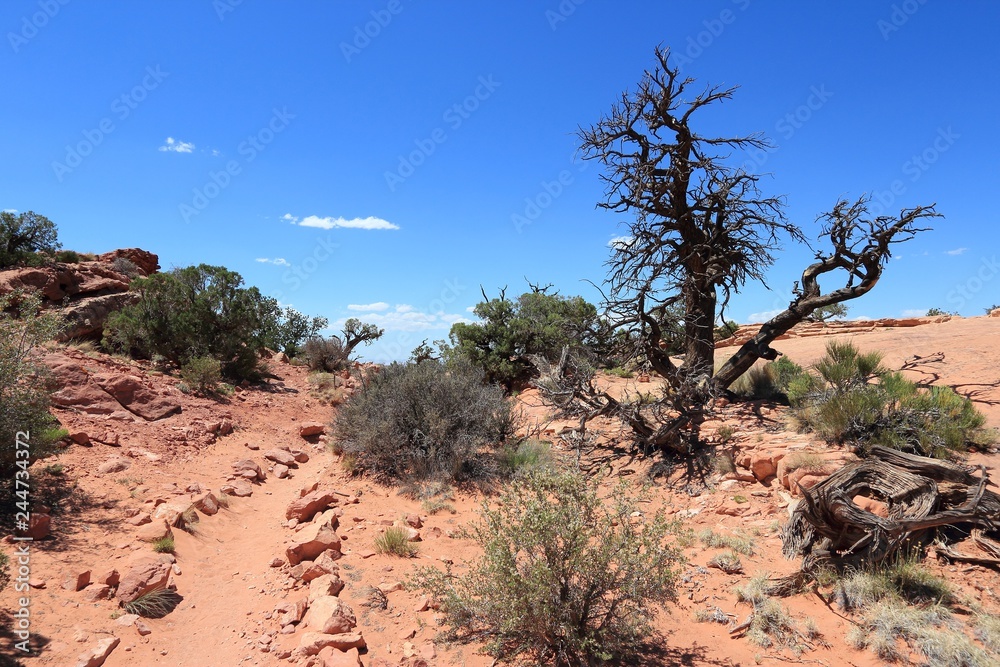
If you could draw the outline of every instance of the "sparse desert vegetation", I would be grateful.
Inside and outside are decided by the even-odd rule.
[[[108,18],[99,8],[46,0],[8,18],[6,171],[0,245],[0,665],[390,667],[765,665],[984,667],[1000,664],[1000,491],[996,488],[1000,410],[996,240],[987,202],[1000,135],[991,132],[999,8],[909,1],[889,7],[787,8],[736,0],[714,8],[695,3],[494,3],[464,7],[315,3],[309,13],[223,0],[158,16],[146,5]],[[628,44],[609,38],[609,27],[629,25]]]

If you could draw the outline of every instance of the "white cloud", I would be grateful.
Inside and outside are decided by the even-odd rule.
[[[925,308],[921,309],[904,309],[901,314],[902,317],[907,318],[921,317],[926,316],[928,309]]]
[[[4,209],[3,212],[13,214],[17,214],[19,210],[15,209],[10,208],[12,209]]]
[[[468,306],[465,310],[467,311],[465,312],[473,313],[475,310],[475,306]]]
[[[164,145],[160,146],[158,150],[162,152],[192,153],[195,146],[193,143],[176,140],[169,136],[166,140]]]
[[[629,246],[635,240],[633,236],[616,236],[610,239],[607,245],[612,248],[616,248],[625,247]]]
[[[383,219],[372,216],[363,218],[323,217],[312,215],[302,219],[287,213],[280,218],[298,226],[326,229],[343,228],[349,228],[369,230],[398,230],[399,226]]]
[[[945,254],[954,256],[964,254],[969,248],[961,247],[951,250],[945,251]]]
[[[437,330],[446,332],[455,322],[472,322],[461,314],[447,313],[443,311],[433,312],[426,312],[420,311],[408,304],[398,304],[393,309],[380,312],[368,312],[362,318],[364,322],[373,324],[390,332],[420,332]],[[342,326],[343,320],[334,324],[334,328]]]
[[[384,302],[377,302],[369,304],[350,304],[347,306],[348,310],[363,312],[377,312],[384,311],[389,309],[389,304]]]
[[[213,157],[217,157],[221,155],[221,151],[217,149],[213,149],[209,152]]]
[[[874,319],[870,316],[866,315],[860,315],[853,317],[849,318],[849,321],[870,321]]]
[[[278,266],[290,266],[290,263],[286,259],[278,257],[279,258],[256,258],[255,261],[261,263],[270,264]]]
[[[749,314],[747,318],[747,323],[764,323],[785,310],[782,308]]]

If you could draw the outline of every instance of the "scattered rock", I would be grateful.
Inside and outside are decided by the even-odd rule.
[[[366,643],[361,633],[356,632],[337,634],[327,634],[316,632],[306,632],[301,636],[299,647],[300,651],[306,655],[316,655],[327,646],[345,652],[353,648],[366,648]]]
[[[324,574],[309,581],[309,588],[308,599],[310,603],[321,597],[328,596],[337,596],[344,588],[344,583],[337,574]]]
[[[124,458],[114,458],[116,459],[111,459],[99,465],[97,469],[98,474],[104,475],[114,473],[121,472],[128,469],[131,465],[131,462]]]
[[[91,583],[91,570],[86,570],[69,575],[64,581],[62,585],[64,589],[75,592],[82,590]]]
[[[318,655],[320,662],[319,667],[362,667],[362,663],[357,649],[351,649],[347,651],[338,650],[328,646],[320,651]]]
[[[87,601],[95,602],[109,598],[111,593],[111,586],[104,584],[90,584],[84,590],[84,596]]]
[[[152,590],[166,587],[170,573],[170,564],[157,558],[149,557],[141,557],[121,579],[116,595],[118,599],[125,603],[131,602]]]
[[[299,432],[300,436],[304,438],[312,437],[322,435],[324,435],[326,431],[326,427],[323,423],[311,421],[309,422],[305,422],[300,425]]]
[[[300,578],[305,584],[321,576],[339,573],[339,567],[336,563],[334,554],[338,553],[328,550],[323,552],[313,561],[308,563],[302,573]]]
[[[349,605],[338,597],[332,596],[323,596],[316,599],[310,604],[303,620],[304,627],[327,634],[334,634],[347,633],[357,626],[355,614]]]
[[[308,600],[303,598],[293,601],[287,601],[275,608],[279,615],[278,621],[280,625],[285,626],[300,623],[308,610]]]
[[[266,476],[258,464],[251,459],[243,459],[232,463],[231,466],[233,470],[237,475],[250,480],[264,480]]]
[[[218,500],[211,491],[206,491],[192,497],[192,505],[207,516],[215,515],[219,510]]]
[[[326,510],[329,506],[337,502],[337,498],[334,492],[315,490],[293,501],[289,505],[286,510],[286,519],[296,519],[301,522],[305,522],[311,520],[316,513]]]
[[[294,541],[286,550],[286,558],[290,564],[296,565],[305,560],[312,560],[328,549],[337,552],[336,558],[340,558],[341,541],[332,526],[312,523],[307,525],[298,533],[294,537]]]
[[[289,467],[296,467],[296,462],[294,456],[290,453],[281,449],[270,449],[264,452],[264,457],[276,463]]]
[[[415,529],[419,529],[423,526],[421,518],[415,514],[408,514],[405,518],[405,523],[409,526]]]
[[[117,637],[110,637],[99,640],[96,645],[84,653],[80,655],[75,667],[101,667],[105,662],[113,650],[119,645],[120,641]]]
[[[280,479],[284,479],[288,477],[289,473],[289,467],[282,464],[275,464],[273,471],[276,478]]]
[[[248,482],[241,479],[237,479],[230,483],[222,485],[220,488],[221,493],[237,497],[248,497],[252,495],[253,491],[253,486]]]

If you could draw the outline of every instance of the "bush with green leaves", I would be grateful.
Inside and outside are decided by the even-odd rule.
[[[831,442],[850,443],[863,453],[874,444],[931,457],[946,458],[966,450],[969,444],[986,444],[992,437],[984,428],[986,421],[970,400],[943,386],[921,387],[898,372],[887,371],[881,364],[881,356],[878,352],[861,353],[850,343],[831,342],[827,346],[827,355],[813,366],[818,374],[807,381],[798,379],[801,388],[793,382],[789,392],[794,408],[794,417],[804,429],[813,431]]]
[[[369,345],[380,338],[385,331],[372,324],[364,323],[354,317],[345,322],[340,336],[323,337],[311,336],[307,339],[302,351],[302,357],[310,370],[331,373],[350,368],[353,362],[352,355],[356,347],[361,344]]]
[[[844,303],[835,303],[815,309],[810,315],[808,319],[819,322],[825,322],[831,320],[836,320],[843,319],[847,316],[848,308]]]
[[[30,211],[19,213],[0,211],[0,270],[22,263],[32,263],[32,257],[37,253],[55,254],[61,246],[57,238],[57,230],[55,224],[45,217]]]
[[[203,393],[212,393],[217,389],[221,379],[221,362],[211,357],[196,357],[189,360],[181,369],[180,374],[184,381],[191,387]]]
[[[80,255],[76,251],[68,250],[57,251],[55,255],[55,260],[58,262],[75,264],[80,263],[81,259]]]
[[[4,590],[10,580],[9,565],[9,557],[2,551],[0,551],[0,591]]]
[[[465,361],[459,360],[447,365],[438,361],[425,361],[418,364],[392,364],[366,378],[359,392],[338,411],[334,424],[335,444],[347,454],[356,456],[355,469],[394,479],[435,477],[458,478],[474,472],[471,467],[485,448],[501,446],[512,435],[515,423],[512,407],[500,387],[484,383],[483,372]]]
[[[7,475],[15,467],[17,434],[21,432],[29,434],[31,460],[42,457],[50,453],[55,442],[64,434],[48,410],[49,398],[45,380],[46,369],[37,359],[37,346],[56,337],[63,327],[62,320],[52,311],[40,312],[41,296],[37,293],[15,291],[0,297],[0,473]]]
[[[465,357],[485,371],[488,381],[502,384],[509,390],[526,381],[536,372],[530,358],[534,354],[555,362],[567,345],[576,357],[586,359],[595,365],[606,357],[610,349],[612,333],[606,322],[599,316],[596,307],[580,297],[565,297],[537,289],[512,300],[504,295],[480,303],[473,309],[480,322],[454,324],[450,333],[451,347],[447,353]]]
[[[635,525],[636,500],[622,484],[607,498],[600,498],[596,485],[578,475],[537,473],[518,479],[502,493],[496,505],[483,504],[481,519],[468,529],[468,534],[482,549],[482,555],[470,563],[468,571],[459,577],[432,567],[419,568],[412,583],[439,601],[451,636],[466,640],[487,639],[487,650],[504,661],[527,655],[533,662],[575,667],[611,661],[618,665],[639,653],[654,635],[649,623],[657,607],[675,598],[677,567],[684,560],[673,539],[678,526],[659,512],[645,518],[644,525]]]
[[[263,296],[256,287],[243,287],[243,279],[239,274],[221,267],[202,264],[135,279],[131,287],[139,296],[138,302],[112,314],[105,325],[104,347],[144,358],[162,357],[180,368],[194,358],[209,357],[219,360],[223,377],[239,382],[259,376],[259,351],[270,346],[299,344],[296,335],[298,319],[282,312],[274,298]]]

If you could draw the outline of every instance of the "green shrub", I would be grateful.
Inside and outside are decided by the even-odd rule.
[[[9,563],[9,559],[5,552],[0,551],[0,592],[2,592],[8,584],[10,580]]]
[[[710,529],[706,528],[699,532],[698,537],[706,548],[717,548],[728,549],[743,555],[753,556],[755,547],[754,541],[751,537],[741,534],[735,534],[729,535],[717,533]]]
[[[625,379],[634,378],[634,372],[626,368],[617,366],[607,370],[607,373],[613,376]]]
[[[64,250],[56,253],[55,256],[55,261],[63,263],[70,263],[75,264],[80,263],[81,259],[80,255],[76,252],[71,250]]]
[[[357,319],[352,318],[346,321],[340,336],[333,336],[326,338],[315,336],[309,337],[304,346],[302,356],[307,366],[312,370],[333,373],[350,368],[353,362],[352,355],[355,348],[360,344],[368,345],[382,336],[385,331],[371,324],[366,324]]]
[[[7,211],[0,211],[0,270],[23,263],[30,266],[42,265],[46,259],[42,253],[53,255],[61,246],[57,238],[57,230],[55,225],[45,217],[30,211],[17,214]]]
[[[188,385],[203,393],[211,393],[216,390],[221,380],[221,369],[222,365],[219,360],[209,357],[194,357],[181,367],[180,375]]]
[[[147,618],[162,618],[175,609],[182,599],[176,591],[162,587],[149,592],[132,601],[122,605],[125,612]]]
[[[238,382],[259,377],[258,352],[283,340],[289,320],[287,312],[281,311],[276,300],[262,295],[256,287],[244,288],[241,275],[223,268],[203,264],[135,279],[130,287],[140,296],[138,302],[112,314],[105,325],[104,346],[111,350],[151,359],[158,356],[180,368],[196,357],[210,357],[220,361],[222,377]]]
[[[505,295],[476,304],[474,312],[481,322],[454,324],[449,335],[453,348],[444,351],[447,355],[464,357],[484,371],[489,382],[498,382],[510,390],[536,374],[530,356],[537,355],[553,362],[558,360],[565,345],[578,358],[586,360],[595,367],[606,357],[610,348],[611,330],[598,314],[597,308],[581,297],[565,297],[536,289],[510,301]]]
[[[949,387],[934,386],[924,389],[897,372],[884,370],[879,353],[860,354],[851,344],[834,342],[827,345],[827,354],[815,367],[820,376],[808,381],[796,379],[790,385],[789,396],[795,409],[793,416],[803,430],[812,430],[830,442],[848,442],[864,453],[874,444],[937,458],[946,458],[967,448],[968,444],[989,442],[990,436],[984,428],[986,420],[969,399],[962,397]]]
[[[175,549],[175,544],[173,536],[166,536],[153,542],[153,550],[158,553],[174,553]]]
[[[837,580],[834,591],[834,596],[840,607],[846,610],[866,609],[883,600],[895,600],[901,603],[918,604],[948,604],[954,601],[955,597],[950,585],[943,579],[935,575],[917,561],[915,556],[896,559],[883,567],[851,571]]]
[[[719,326],[714,329],[714,340],[717,342],[732,337],[739,328],[739,324],[733,321],[725,321],[723,325]]]
[[[582,666],[612,660],[618,665],[637,653],[653,632],[649,622],[656,606],[675,598],[676,566],[683,558],[668,537],[678,528],[660,512],[649,518],[644,526],[633,525],[632,516],[637,504],[621,486],[609,499],[598,498],[596,487],[580,476],[533,474],[517,480],[502,493],[497,506],[483,505],[480,520],[469,528],[469,535],[484,551],[461,577],[429,567],[417,569],[413,583],[441,602],[445,623],[453,636],[466,639],[489,638],[487,650],[504,661],[528,654],[536,663],[549,662],[566,666]]]
[[[502,472],[511,475],[525,474],[534,470],[551,468],[553,461],[550,443],[532,439],[521,441],[516,447],[504,446],[499,455],[499,461]]]
[[[470,472],[470,466],[484,447],[501,446],[513,432],[514,418],[511,405],[497,386],[484,384],[482,371],[463,361],[447,365],[437,361],[426,361],[419,364],[392,364],[367,379],[358,393],[338,411],[334,424],[335,439],[346,453],[357,456],[357,469],[371,471],[379,475],[397,479],[409,476],[418,479],[440,476],[453,479]]]
[[[751,399],[769,399],[777,397],[782,393],[777,386],[776,380],[769,364],[752,366],[729,387],[731,391],[742,398]]]
[[[0,471],[7,480],[16,466],[25,465],[52,452],[56,442],[67,434],[58,427],[48,410],[49,398],[45,383],[46,370],[37,357],[38,346],[56,337],[63,327],[59,315],[51,311],[39,312],[42,297],[37,293],[28,293],[18,290],[0,297]],[[17,458],[18,433],[22,433],[20,440],[29,444],[30,459]],[[12,492],[15,486],[12,482],[3,489],[3,493]]]
[[[401,557],[411,558],[416,556],[418,552],[416,545],[408,540],[408,532],[405,528],[399,527],[389,527],[381,534],[376,537],[374,543],[376,552],[382,554],[393,555]]]

